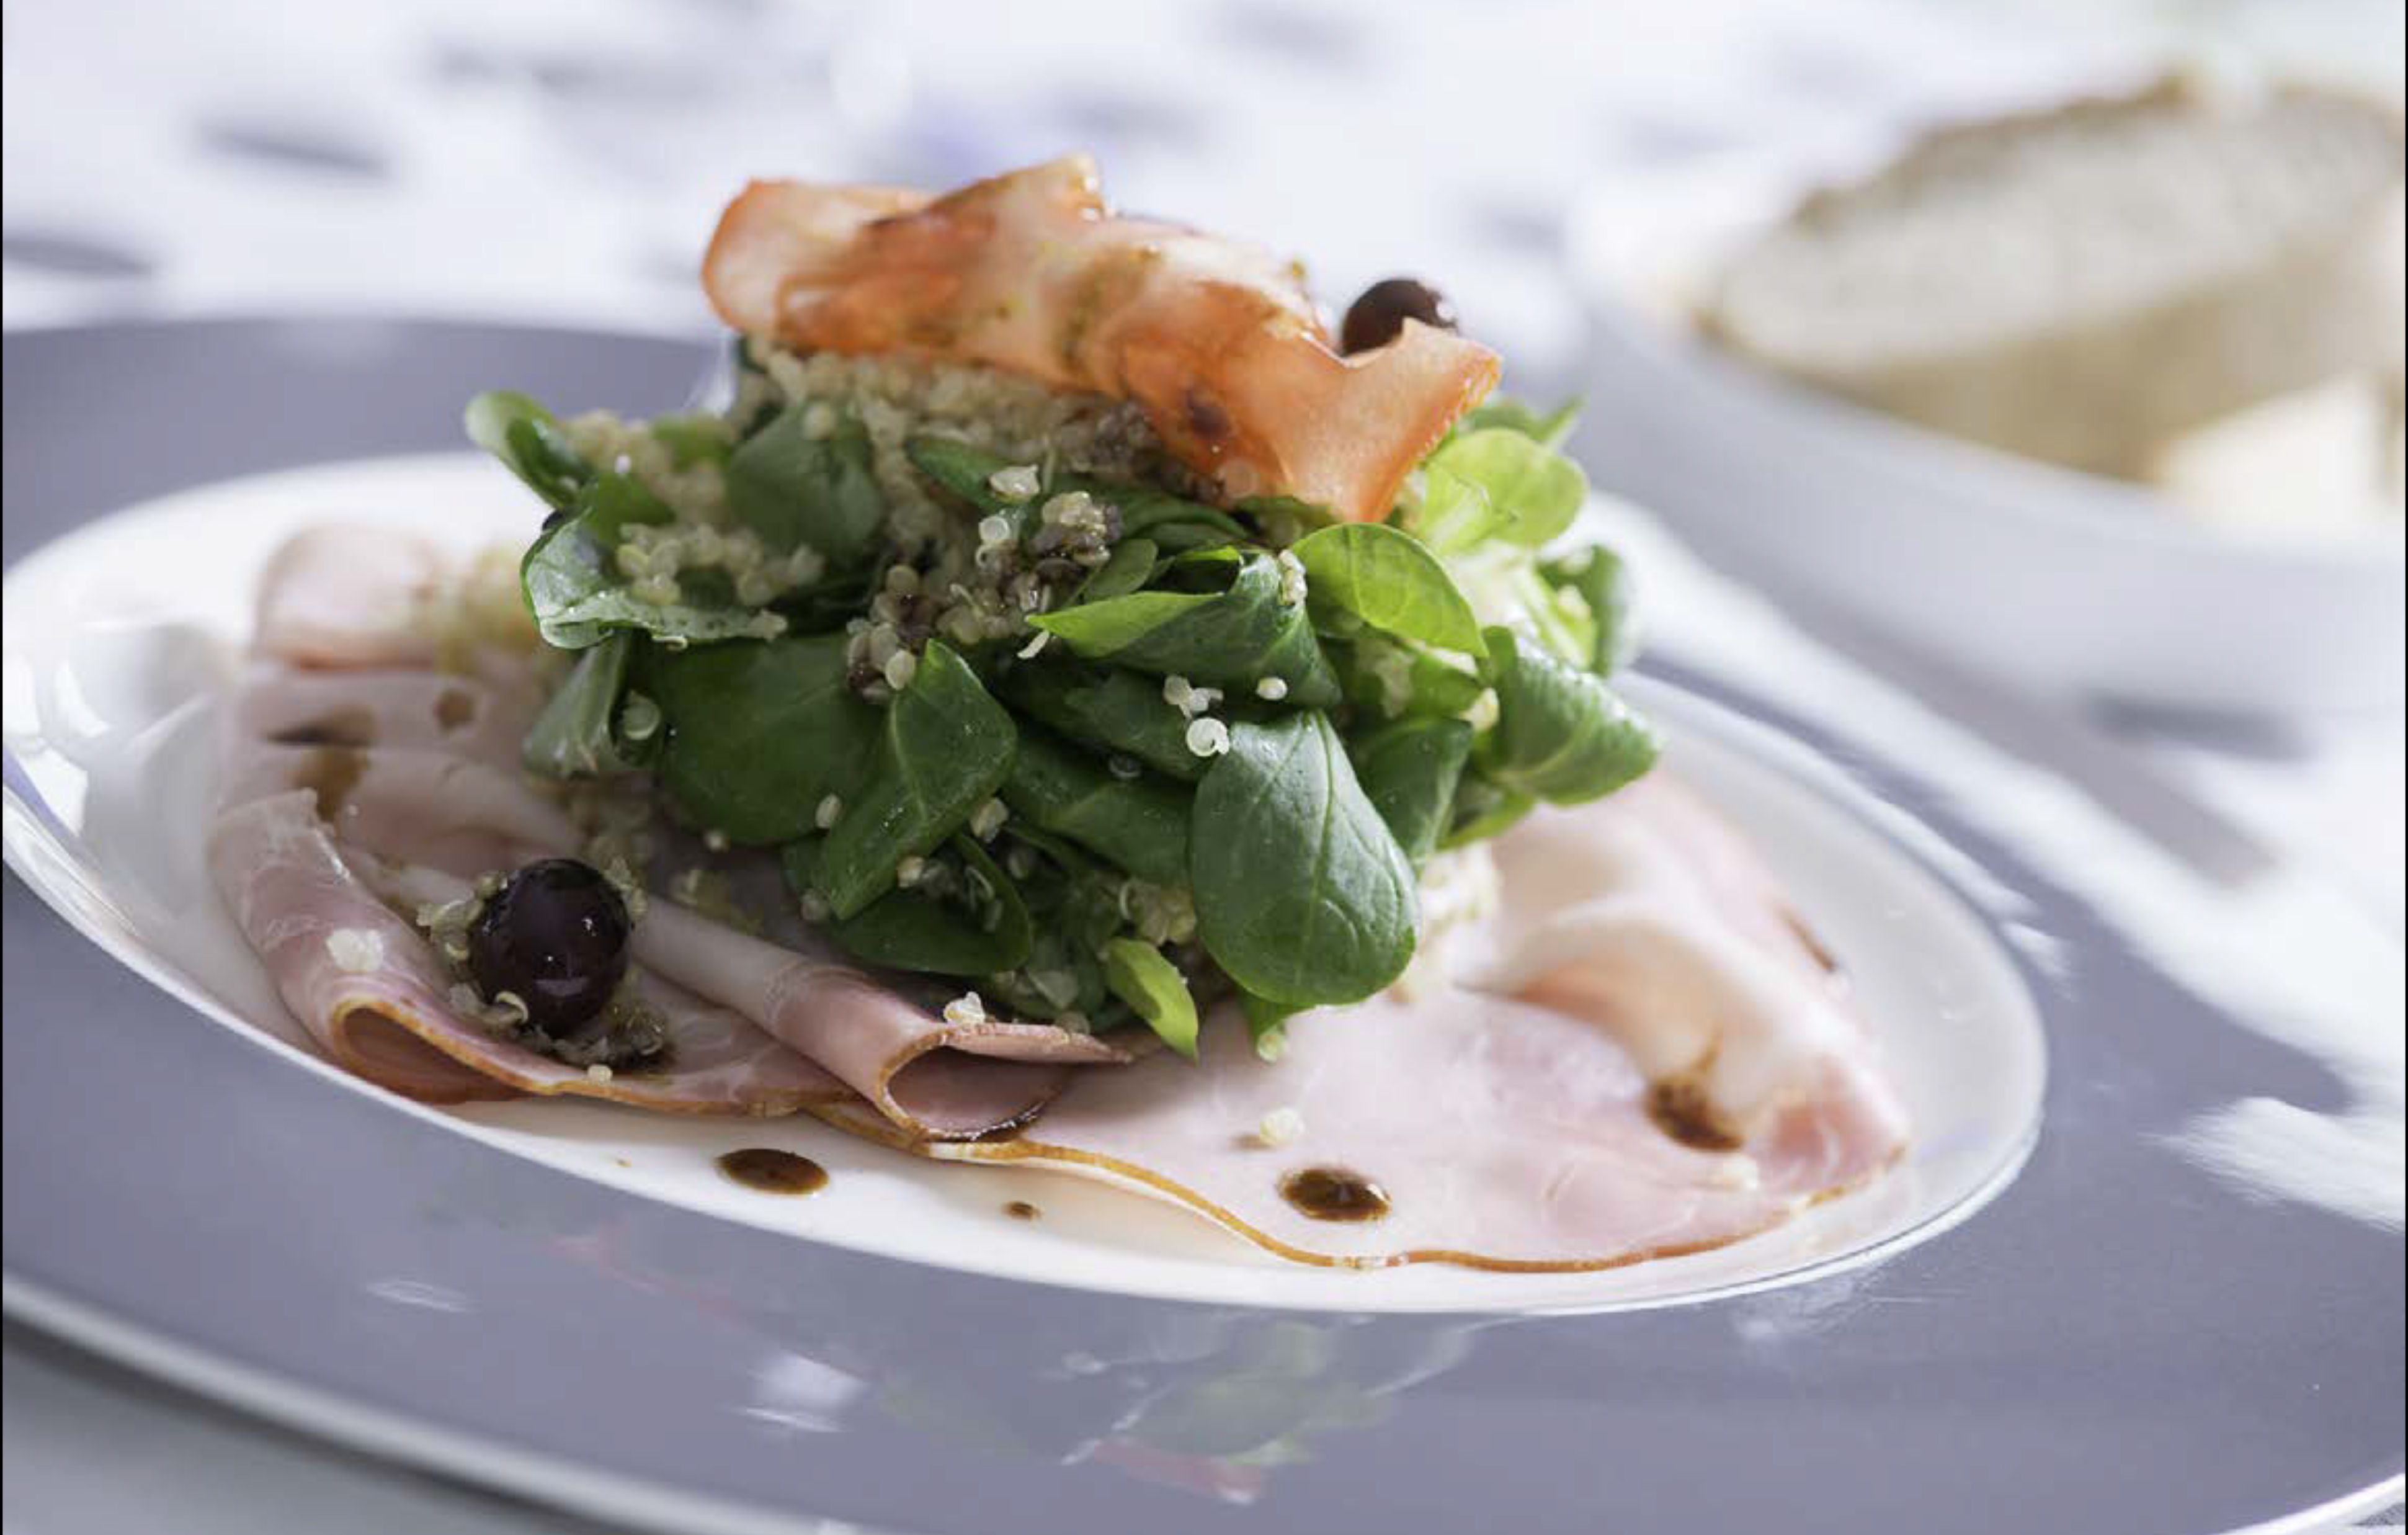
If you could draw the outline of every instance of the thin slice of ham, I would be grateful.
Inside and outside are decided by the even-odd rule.
[[[1848,1000],[1844,981],[1795,917],[1772,877],[1740,835],[1670,774],[1656,773],[1589,811],[1542,812],[1495,846],[1502,896],[1498,914],[1475,937],[1469,983],[1542,1004],[1598,1025],[1633,1056],[1672,1127],[1709,1139],[1754,1140],[1778,1134],[1789,1147],[1823,1146],[1826,1169],[1783,1160],[1770,1176],[1801,1186],[1838,1183],[1891,1156],[1906,1138],[1905,1117],[1887,1084],[1873,1041]]]
[[[295,746],[395,747],[437,750],[503,768],[516,765],[538,702],[533,686],[507,687],[490,680],[450,675],[427,669],[312,670],[268,663],[253,663],[237,684],[229,720],[231,739]]]
[[[1125,1063],[1129,1054],[1103,1040],[1046,1026],[987,1020],[960,1024],[944,1022],[858,970],[758,939],[681,907],[656,901],[636,933],[635,953],[643,965],[744,1014],[844,1082],[878,1109],[889,1129],[880,1135],[953,1140],[987,1135],[1027,1122],[1068,1084],[1073,1066]]]
[[[1261,1062],[1236,1016],[1209,1019],[1197,1066],[1166,1056],[1081,1080],[1019,1138],[929,1151],[950,1158],[1058,1167],[1177,1200],[1290,1259],[1368,1267],[1432,1259],[1512,1269],[1595,1269],[1716,1246],[1776,1224],[1809,1203],[1877,1176],[1903,1148],[1906,1125],[1866,1038],[1743,842],[1677,785],[1654,781],[1594,806],[1536,817],[1501,840],[1504,905],[1460,942],[1482,990],[1442,983],[1294,1019],[1280,1063]],[[1282,1192],[1291,1178],[1318,1169],[1369,1181],[1385,1196],[1385,1213],[1361,1222],[1317,1218]]]
[[[1240,1016],[1209,1018],[1197,1066],[1164,1054],[1118,1072],[1082,1077],[1033,1126],[1014,1140],[928,1148],[939,1157],[1050,1166],[1182,1202],[1283,1257],[1365,1268],[1432,1260],[1520,1269],[1606,1267],[1718,1245],[1777,1223],[1788,1201],[1753,1185],[1746,1159],[1689,1149],[1664,1135],[1645,1112],[1645,1083],[1624,1054],[1588,1025],[1550,1010],[1450,987],[1405,1001],[1387,997],[1294,1019],[1285,1057],[1269,1065],[1254,1053]],[[1281,1192],[1287,1180],[1321,1169],[1368,1179],[1387,1199],[1385,1215],[1360,1223],[1314,1218]]]
[[[1390,344],[1348,357],[1336,353],[1294,266],[1249,246],[1106,208],[1093,161],[1075,155],[972,184],[938,198],[886,188],[755,181],[726,209],[705,261],[704,284],[722,318],[740,332],[845,353],[917,352],[1001,367],[1053,384],[1135,401],[1173,455],[1236,495],[1289,495],[1356,520],[1384,516],[1412,468],[1498,380],[1497,354],[1459,336],[1410,322]]]
[[[433,662],[437,647],[421,622],[423,600],[454,567],[439,546],[392,528],[329,524],[299,533],[280,548],[260,578],[253,642],[258,654],[301,667],[425,667]]]
[[[472,876],[542,855],[573,855],[583,838],[564,810],[512,771],[438,750],[402,747],[284,746],[250,741],[236,743],[229,760],[223,803],[230,807],[299,789],[308,790],[335,839],[385,857]]]
[[[422,1101],[452,1102],[527,1093],[590,1097],[672,1112],[776,1114],[848,1098],[850,1089],[742,1019],[656,977],[639,977],[638,986],[668,1024],[673,1051],[662,1069],[596,1075],[509,1041],[457,1015],[448,998],[454,981],[423,936],[363,881],[333,839],[307,791],[251,800],[222,816],[209,843],[209,866],[231,912],[265,964],[284,1003],[337,1062],[370,1081]]]

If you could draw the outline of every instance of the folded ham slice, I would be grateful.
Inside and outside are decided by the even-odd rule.
[[[664,1014],[673,1042],[670,1061],[662,1069],[611,1073],[605,1079],[511,1042],[459,1017],[448,999],[453,980],[423,934],[359,878],[319,817],[312,795],[296,790],[252,800],[222,815],[209,842],[208,866],[238,925],[261,957],[286,1005],[336,1061],[370,1081],[422,1101],[452,1102],[527,1093],[593,1097],[659,1110],[774,1114],[852,1097],[844,1085],[733,1013],[651,976],[638,980],[646,998]]]
[[[1179,1201],[1287,1258],[1365,1268],[1433,1259],[1507,1269],[1596,1269],[1717,1246],[1776,1224],[1808,1204],[1877,1176],[1903,1148],[1906,1120],[1879,1072],[1872,1046],[1747,847],[1696,799],[1660,776],[1597,805],[1535,816],[1497,846],[1505,895],[1499,911],[1458,940],[1477,988],[1449,984],[1297,1018],[1278,1065],[1259,1060],[1236,1016],[1209,1019],[1197,1067],[1168,1056],[1079,1079],[1038,1123],[1012,1140],[927,1149],[940,1157],[1059,1167]]]
[[[852,968],[748,935],[657,898],[636,927],[638,983],[671,1024],[674,1050],[662,1070],[615,1073],[607,1081],[501,1039],[451,1008],[452,978],[418,929],[394,911],[465,895],[467,880],[542,856],[575,856],[584,837],[559,803],[519,769],[519,739],[538,702],[521,664],[485,655],[474,679],[408,664],[409,647],[385,631],[426,573],[412,540],[382,529],[305,534],[272,562],[262,611],[280,614],[280,660],[320,657],[318,667],[261,663],[247,674],[230,710],[222,816],[210,852],[215,878],[289,1006],[337,1061],[399,1092],[435,1101],[525,1092],[583,1094],[656,1108],[759,1112],[850,1107],[856,1126],[874,1110],[878,1135],[893,1140],[982,1135],[1025,1122],[1063,1088],[1072,1065],[1124,1062],[1124,1050],[1088,1036],[1000,1021],[950,1024]],[[348,607],[313,604],[288,589],[337,575],[347,581]]]
[[[1092,160],[1078,154],[973,184],[935,199],[896,189],[755,181],[725,211],[704,263],[704,284],[720,316],[739,332],[844,353],[920,352],[1001,367],[1053,384],[1135,401],[1171,453],[1235,495],[1290,495],[1355,520],[1387,513],[1408,472],[1498,380],[1497,354],[1465,337],[1409,322],[1390,344],[1350,357],[1336,354],[1293,265],[1251,247],[1106,209]]]
[[[991,1134],[1031,1119],[1068,1084],[1073,1066],[1125,1063],[1129,1054],[1103,1040],[1050,1026],[989,1020],[948,1024],[857,970],[758,939],[680,907],[657,902],[636,932],[635,954],[643,964],[744,1014],[858,1091],[884,1116],[880,1138],[952,1140]]]
[[[1495,846],[1502,898],[1497,915],[1473,937],[1468,982],[1587,1020],[1613,1038],[1650,1080],[1653,1108],[1670,1131],[1711,1143],[1779,1137],[1792,1149],[1821,1146],[1828,1168],[1781,1166],[1778,1175],[1800,1186],[1840,1184],[1885,1161],[1905,1140],[1905,1117],[1887,1084],[1873,1041],[1849,1002],[1844,979],[1793,913],[1776,882],[1738,833],[1678,782],[1659,771],[1588,812],[1546,812]]]

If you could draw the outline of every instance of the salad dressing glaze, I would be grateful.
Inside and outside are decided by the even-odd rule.
[[[322,820],[333,820],[345,809],[350,796],[367,768],[367,758],[359,747],[348,744],[317,746],[310,751],[293,773],[293,787],[308,789],[315,796],[318,814]]]
[[[1375,1181],[1350,1169],[1331,1167],[1309,1167],[1286,1174],[1280,1182],[1280,1194],[1290,1205],[1312,1219],[1335,1222],[1362,1223],[1383,1219],[1392,1208],[1388,1195]]]
[[[812,1194],[826,1186],[830,1178],[823,1167],[806,1156],[772,1148],[745,1148],[724,1154],[715,1159],[718,1169],[729,1180],[751,1189],[775,1195],[797,1197]]]
[[[375,716],[366,709],[346,708],[271,734],[267,739],[278,745],[363,748],[375,743]]]

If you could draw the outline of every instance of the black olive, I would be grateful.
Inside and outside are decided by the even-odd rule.
[[[1409,319],[1451,331],[1457,328],[1453,306],[1436,289],[1411,278],[1389,278],[1372,284],[1352,304],[1343,321],[1340,336],[1341,351],[1350,354],[1375,349],[1397,337]]]
[[[534,862],[514,872],[486,903],[468,931],[469,968],[478,987],[490,1001],[509,991],[525,1003],[530,1026],[555,1039],[572,1036],[602,1012],[627,968],[631,924],[623,897],[602,874],[587,864],[567,858]]]

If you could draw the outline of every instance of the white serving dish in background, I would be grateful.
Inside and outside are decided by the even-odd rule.
[[[2284,716],[2395,713],[2402,709],[2408,552],[2397,524],[2355,537],[2246,535],[2207,526],[2151,491],[1953,439],[1786,381],[1717,351],[1684,324],[1679,283],[1707,270],[1740,233],[1780,211],[1790,189],[1763,166],[1732,165],[1593,194],[1571,220],[1568,258],[1591,308],[1593,339],[1582,452],[1600,484],[1653,507],[1713,560],[1771,589],[1837,604],[1891,632],[2039,694],[2096,697],[2176,711]]]

